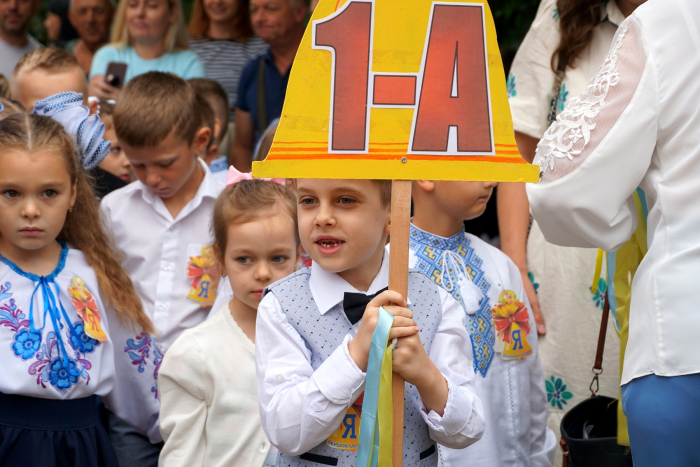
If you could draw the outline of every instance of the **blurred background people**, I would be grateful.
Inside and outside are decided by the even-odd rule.
[[[40,43],[28,34],[29,22],[39,9],[39,0],[0,0],[0,74],[11,76],[15,66],[22,56],[31,51],[41,47]]]
[[[235,111],[237,99],[237,91],[240,75],[247,63],[267,51],[268,45],[261,39],[254,35],[250,19],[248,0],[195,0],[189,25],[190,45],[191,49],[196,52],[203,64],[208,78],[218,81],[228,95],[231,121],[235,120]]]
[[[242,72],[238,90],[235,132],[231,153],[231,162],[240,172],[250,172],[254,147],[261,134],[275,118],[280,117],[292,64],[303,35],[308,8],[305,0],[251,0],[250,5],[251,20],[254,32],[271,47],[267,52],[249,63]],[[263,91],[265,105],[258,109],[258,94]],[[266,83],[263,89],[258,88],[259,81]]]
[[[65,48],[74,54],[81,67],[87,76],[90,72],[92,61],[97,50],[108,42],[113,15],[113,8],[111,0],[71,0],[68,15],[69,20],[78,32],[78,38],[67,43]]]
[[[68,16],[69,4],[69,0],[51,0],[48,5],[48,11],[43,24],[46,29],[49,45],[57,47],[65,48],[67,43],[77,38],[78,34],[69,21]]]
[[[112,39],[110,44],[101,48],[94,56],[89,77],[90,83],[90,95],[103,99],[117,99],[120,89],[105,82],[104,75],[109,62],[121,62],[127,64],[125,83],[135,76],[151,71],[170,72],[185,79],[205,77],[205,70],[197,55],[189,49],[187,34],[184,23],[180,0],[124,0],[119,4],[112,29]]]

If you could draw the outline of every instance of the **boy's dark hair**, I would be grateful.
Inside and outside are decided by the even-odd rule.
[[[148,72],[132,79],[121,92],[113,114],[115,130],[120,141],[135,147],[155,147],[172,133],[188,144],[193,142],[196,133],[201,126],[201,115],[196,95],[193,89],[185,80],[171,73],[155,72]]]
[[[216,143],[220,143],[228,131],[228,125],[230,112],[230,108],[227,93],[220,83],[214,80],[205,78],[193,78],[188,81],[197,95],[203,97],[209,104],[221,122],[221,128]]]

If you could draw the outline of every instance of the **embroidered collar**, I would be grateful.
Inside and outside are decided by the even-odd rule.
[[[462,304],[467,314],[467,329],[471,339],[475,372],[485,377],[487,373],[494,356],[495,335],[493,331],[490,302],[488,295],[491,286],[486,278],[483,268],[483,261],[474,251],[464,229],[455,235],[448,238],[441,237],[424,231],[410,224],[410,245],[411,253],[415,259],[415,267],[426,275],[434,282],[451,294],[453,298]],[[480,297],[475,304],[475,295]],[[475,286],[478,291],[468,289]]]
[[[424,245],[443,250],[456,250],[461,245],[468,243],[468,241],[465,236],[465,231],[464,227],[456,234],[447,238],[426,232],[418,228],[411,224],[410,229],[410,240]]]
[[[61,240],[57,240],[62,247],[58,264],[54,270],[48,276],[40,276],[23,270],[12,261],[0,254],[0,261],[7,265],[9,267],[16,273],[35,282],[39,282],[43,278],[49,282],[54,282],[56,277],[62,272],[65,266],[67,255],[69,250],[65,241]]]

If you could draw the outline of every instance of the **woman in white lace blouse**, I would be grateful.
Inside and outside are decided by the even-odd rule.
[[[544,372],[549,404],[548,426],[558,434],[561,420],[569,409],[588,397],[605,292],[607,285],[604,278],[599,281],[597,294],[591,292],[596,260],[596,249],[564,248],[547,242],[535,220],[527,234],[530,218],[524,184],[500,183],[498,190],[499,225],[503,251],[510,256],[520,269],[533,311],[541,311],[544,320],[538,323],[540,355]],[[604,59],[618,27],[642,0],[542,0],[536,17],[514,60],[508,80],[508,93],[519,150],[528,161],[533,159],[537,142],[549,126],[551,118],[562,111],[570,99],[584,91],[588,82]],[[613,326],[608,326],[605,353],[605,371],[600,377],[600,394],[618,398],[619,374],[619,341]],[[555,465],[561,465],[561,451],[557,450]],[[563,78],[559,87],[557,75]]]
[[[541,167],[541,183],[527,186],[532,212],[548,241],[562,245],[615,250],[630,237],[638,222],[632,195],[638,185],[645,191],[649,212],[647,220],[648,252],[633,278],[628,340],[622,376],[622,404],[628,419],[634,466],[700,466],[697,420],[700,415],[700,363],[697,346],[700,317],[696,309],[700,294],[697,282],[700,272],[700,183],[700,114],[697,103],[700,96],[700,4],[696,0],[654,0],[641,7],[623,24],[604,63],[580,99],[572,100],[539,143],[535,160]]]

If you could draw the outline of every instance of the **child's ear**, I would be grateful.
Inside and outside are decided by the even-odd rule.
[[[192,145],[192,148],[197,156],[203,155],[203,159],[206,155],[206,149],[211,137],[211,129],[207,127],[201,127],[195,134]]]
[[[431,180],[417,180],[415,181],[414,182],[414,186],[415,185],[424,191],[429,192],[430,192],[434,191],[435,187],[435,181]]]

